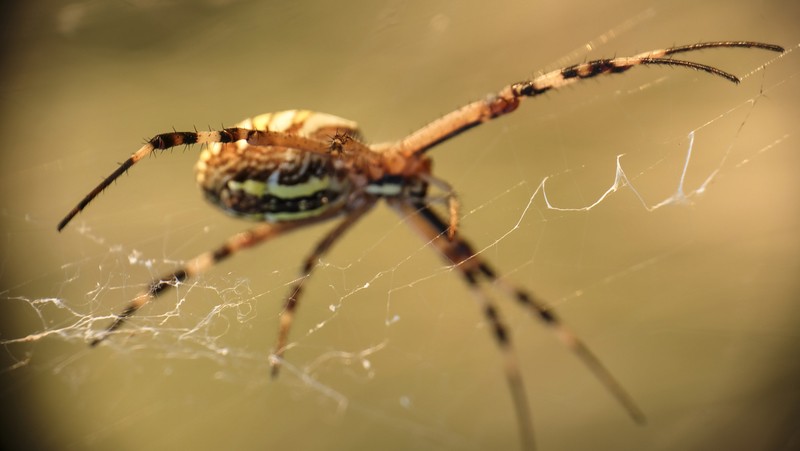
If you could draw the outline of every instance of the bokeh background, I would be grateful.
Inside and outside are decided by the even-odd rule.
[[[795,49],[763,70],[750,73],[776,55],[756,50],[705,51],[691,58],[747,77],[739,87],[694,71],[650,67],[587,83],[525,103],[514,115],[471,131],[433,151],[437,174],[455,186],[463,203],[462,231],[506,277],[549,300],[609,366],[648,414],[648,426],[635,426],[575,358],[529,316],[495,292],[513,332],[534,415],[539,449],[767,450],[800,448],[800,285],[798,112],[800,108],[798,5],[793,1],[421,2],[390,0],[354,2],[138,1],[42,1],[3,6],[0,183],[0,308],[2,445],[8,449],[517,449],[518,432],[498,353],[479,312],[456,272],[446,266],[386,208],[378,208],[320,262],[299,311],[283,376],[270,382],[267,362],[284,296],[303,256],[330,225],[314,227],[243,254],[165,296],[101,348],[88,350],[87,338],[149,281],[248,225],[211,209],[200,196],[191,171],[199,149],[178,149],[140,163],[59,234],[54,224],[96,183],[151,135],[173,129],[219,127],[262,112],[306,108],[357,120],[371,143],[396,139],[460,105],[539,72],[590,59],[707,40],[751,38]],[[649,211],[631,189],[621,189],[587,212],[548,209],[537,187],[546,176],[548,200],[557,207],[578,208],[593,204],[614,181],[616,155],[648,207],[676,194],[686,159],[689,132],[698,129],[683,187],[691,195],[712,175],[702,194]]]

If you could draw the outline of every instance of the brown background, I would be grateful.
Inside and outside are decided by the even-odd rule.
[[[105,346],[89,351],[86,336],[153,278],[247,226],[208,207],[193,184],[192,166],[198,149],[173,151],[136,166],[60,235],[54,225],[75,202],[149,136],[164,131],[229,125],[248,115],[305,107],[357,120],[371,142],[396,139],[453,108],[534,73],[580,61],[705,40],[754,39],[795,47],[800,42],[795,1],[563,2],[293,2],[285,5],[237,2],[40,2],[6,11],[0,95],[2,251],[0,294],[4,444],[43,449],[516,449],[519,438],[498,355],[478,311],[459,278],[384,208],[378,208],[322,262],[301,306],[286,370],[277,382],[267,380],[267,361],[282,300],[302,257],[327,226],[316,227],[242,255],[165,297]],[[526,103],[515,115],[477,129],[433,151],[438,175],[455,185],[463,202],[463,230],[504,275],[550,300],[608,364],[649,415],[649,426],[635,427],[593,379],[551,336],[510,302],[501,299],[525,374],[540,449],[797,449],[799,400],[798,201],[798,54],[796,50],[736,86],[696,72],[652,67],[578,86]],[[648,212],[630,190],[621,190],[587,213],[547,210],[540,195],[527,204],[545,176],[550,201],[561,208],[591,205],[613,182],[616,155],[648,205],[674,194],[686,156],[688,132],[712,121],[698,132],[684,190],[693,191],[717,168],[717,178],[693,202]],[[721,50],[700,53],[693,58],[744,75],[775,56],[761,51]],[[356,354],[369,354],[368,369]]]

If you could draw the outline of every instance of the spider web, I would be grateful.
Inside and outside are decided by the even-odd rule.
[[[269,380],[269,354],[277,334],[277,317],[303,257],[332,224],[313,227],[241,254],[158,299],[98,349],[88,349],[87,340],[149,282],[249,225],[214,212],[199,196],[190,171],[199,149],[177,150],[142,162],[99,198],[60,235],[54,229],[61,214],[150,134],[271,111],[306,107],[358,120],[371,141],[394,140],[437,116],[519,78],[587,59],[629,54],[664,45],[719,39],[759,39],[791,48],[783,57],[747,50],[706,51],[695,58],[743,77],[740,87],[690,71],[640,68],[524,103],[515,114],[471,131],[433,150],[435,173],[455,187],[462,202],[461,231],[504,278],[539,294],[587,341],[647,412],[649,426],[635,427],[583,367],[534,320],[493,291],[511,328],[533,411],[540,449],[694,449],[768,449],[796,447],[798,285],[797,156],[798,42],[789,4],[748,5],[620,2],[595,13],[543,5],[469,6],[439,4],[415,7],[399,2],[342,7],[266,7],[234,1],[161,5],[139,1],[112,6],[90,2],[16,10],[14,23],[39,24],[44,36],[7,31],[19,47],[5,56],[3,128],[10,142],[3,158],[2,360],[3,398],[7,418],[3,444],[48,449],[301,448],[474,449],[518,447],[518,435],[497,349],[457,271],[446,265],[391,212],[378,207],[321,260],[306,285],[280,379]],[[28,424],[46,424],[46,434],[25,433]]]

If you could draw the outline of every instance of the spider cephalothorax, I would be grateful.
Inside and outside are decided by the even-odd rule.
[[[449,185],[431,174],[431,162],[425,152],[469,129],[515,111],[524,97],[533,97],[589,77],[623,72],[643,64],[693,68],[737,82],[739,78],[716,68],[691,61],[672,59],[672,55],[710,48],[732,47],[759,48],[782,53],[780,46],[746,41],[727,41],[695,44],[646,52],[634,56],[590,61],[557,70],[507,86],[491,96],[468,104],[433,121],[399,141],[372,145],[364,144],[354,122],[330,115],[300,109],[256,116],[230,128],[205,132],[173,132],[156,135],[88,194],[58,224],[59,231],[97,195],[142,158],[154,152],[184,144],[208,144],[197,164],[197,181],[208,199],[228,213],[260,222],[252,228],[231,237],[220,246],[188,261],[183,267],[154,281],[147,290],[136,296],[106,329],[91,339],[92,346],[103,341],[141,307],[171,287],[206,270],[239,251],[308,225],[338,217],[342,218],[303,261],[300,280],[291,288],[280,317],[277,345],[271,359],[273,375],[277,374],[305,279],[311,275],[317,261],[349,229],[382,198],[442,256],[460,272],[479,303],[505,358],[504,367],[519,423],[523,448],[532,449],[534,445],[529,406],[508,331],[494,302],[480,284],[488,282],[507,294],[553,329],[561,341],[578,356],[638,423],[645,419],[641,411],[590,350],[561,321],[545,303],[523,289],[497,277],[490,265],[457,233],[458,204]],[[444,191],[449,220],[444,219],[430,207],[434,200],[426,194],[430,185]]]

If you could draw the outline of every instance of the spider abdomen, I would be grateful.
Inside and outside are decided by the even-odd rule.
[[[342,204],[350,191],[350,185],[345,173],[336,169],[331,159],[317,154],[289,149],[280,150],[256,147],[251,147],[248,153],[262,158],[239,158],[234,161],[226,161],[224,152],[220,158],[209,160],[208,169],[206,179],[209,183],[202,186],[207,199],[232,215],[273,222],[293,220],[316,216]]]
[[[243,140],[235,143],[212,144],[202,153],[196,167],[198,181],[207,199],[231,215],[257,220],[273,222],[298,220],[325,214],[342,207],[352,189],[346,168],[332,156],[291,148],[275,146],[252,146]],[[354,135],[358,133],[355,123],[334,116],[302,110],[293,110],[284,112],[264,114],[241,122],[236,127],[284,132],[290,131],[302,136],[326,138],[343,130]]]

